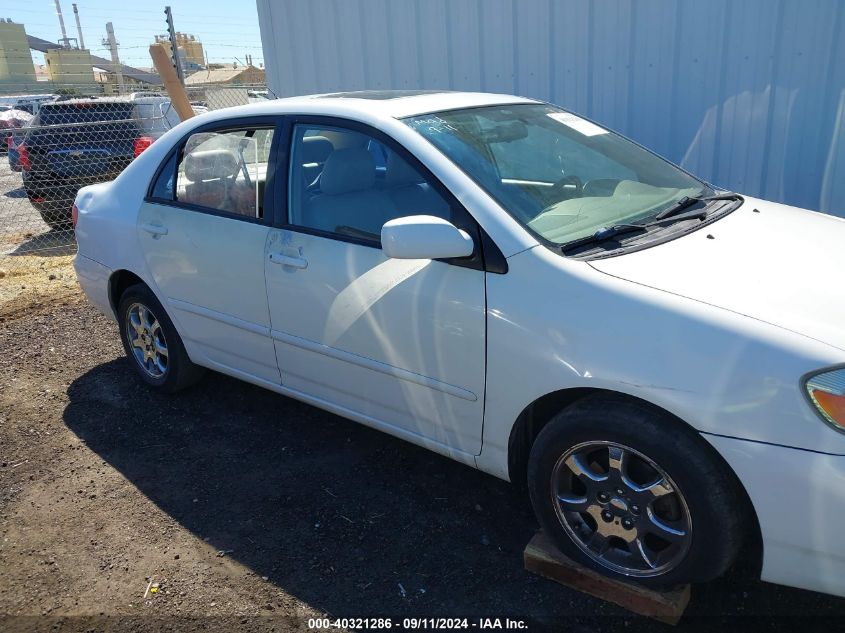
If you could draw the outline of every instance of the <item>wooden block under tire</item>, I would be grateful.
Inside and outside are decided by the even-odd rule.
[[[678,623],[689,601],[690,595],[690,585],[682,585],[666,591],[659,591],[608,578],[571,560],[562,554],[542,532],[538,532],[524,549],[524,565],[526,570],[592,596],[618,605],[634,613],[648,617],[673,625]]]

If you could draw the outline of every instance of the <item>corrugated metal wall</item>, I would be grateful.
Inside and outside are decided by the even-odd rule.
[[[513,93],[555,102],[616,129],[715,184],[752,195],[845,216],[845,0],[257,0],[269,83],[278,96],[361,89],[438,88]]]

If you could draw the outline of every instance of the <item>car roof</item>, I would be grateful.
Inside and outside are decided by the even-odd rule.
[[[387,100],[434,94],[448,94],[455,91],[431,90],[362,90],[360,91],[349,91],[314,95],[314,98],[348,98],[374,100]]]
[[[513,95],[469,92],[407,90],[384,91],[341,92],[272,99],[263,102],[213,111],[202,116],[207,120],[228,118],[234,116],[302,113],[312,115],[347,116],[355,118],[356,114],[366,113],[370,116],[400,118],[449,110],[503,104],[536,103],[535,100]]]

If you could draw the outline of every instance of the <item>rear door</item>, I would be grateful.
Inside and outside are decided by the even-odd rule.
[[[278,384],[280,380],[272,339],[264,278],[264,253],[273,214],[272,184],[276,134],[275,119],[262,118],[227,122],[225,126],[207,127],[193,132],[165,163],[138,215],[138,237],[149,270],[169,315],[175,320],[191,357],[212,367],[239,377]]]

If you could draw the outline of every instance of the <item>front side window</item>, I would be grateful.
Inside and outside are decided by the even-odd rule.
[[[551,243],[562,244],[591,235],[603,227],[646,220],[686,197],[706,196],[713,193],[709,187],[671,164],[620,136],[575,115],[545,104],[515,104],[466,109],[412,117],[404,121],[428,140],[460,167],[521,223]]]
[[[199,132],[190,136],[183,147],[176,175],[175,201],[255,219],[264,219],[264,198],[273,133],[273,129],[248,128],[221,132]]]
[[[419,172],[395,151],[371,136],[343,128],[297,125],[294,129],[289,180],[289,211],[291,224],[378,244],[382,227],[388,220],[411,215],[432,215],[451,220],[450,205]]]

